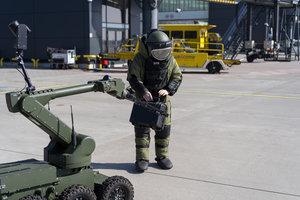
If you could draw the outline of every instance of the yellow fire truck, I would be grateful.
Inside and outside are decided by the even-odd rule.
[[[218,73],[222,70],[226,70],[233,65],[239,65],[241,62],[238,60],[223,60],[224,45],[220,42],[222,38],[218,33],[209,33],[207,31],[217,26],[213,25],[187,24],[159,24],[159,30],[165,32],[173,42],[172,53],[177,62],[181,69],[191,68],[198,69],[207,69],[209,73]],[[118,54],[109,54],[101,53],[102,60],[114,60],[125,59],[132,60],[134,56],[138,51],[139,42],[138,38],[129,39],[126,43],[120,47]]]

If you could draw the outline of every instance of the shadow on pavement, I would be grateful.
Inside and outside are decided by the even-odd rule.
[[[137,172],[135,168],[135,164],[133,163],[91,163],[91,165],[93,168],[94,169],[107,169],[118,170],[122,170],[126,171],[131,174],[140,174],[140,172]],[[155,163],[149,163],[149,168],[153,168],[162,170],[164,169],[159,168],[159,166]]]

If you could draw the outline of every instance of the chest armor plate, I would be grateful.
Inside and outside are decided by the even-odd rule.
[[[151,92],[152,96],[157,97],[158,97],[158,91],[166,86],[168,82],[168,69],[169,61],[158,61],[151,58],[147,58],[145,62],[145,71],[144,84],[147,89]]]

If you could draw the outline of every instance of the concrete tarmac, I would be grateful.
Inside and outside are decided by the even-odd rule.
[[[136,200],[198,199],[211,200],[285,200],[300,199],[300,89],[300,61],[282,62],[255,60],[252,64],[243,60],[241,65],[232,67],[227,71],[220,74],[209,74],[205,71],[186,71],[183,75],[183,82],[177,94],[171,97],[172,107],[172,126],[170,148],[170,157],[175,167],[170,170],[163,170],[158,167],[155,161],[153,130],[151,136],[149,169],[143,173],[137,173],[134,166],[135,158],[134,132],[129,120],[132,103],[126,100],[119,100],[109,95],[98,92],[94,92],[60,98],[50,101],[50,110],[71,126],[70,105],[73,107],[75,130],[80,133],[92,136],[95,140],[97,145],[92,158],[92,165],[94,169],[108,176],[121,175],[129,179],[134,186]],[[25,85],[22,75],[15,69],[6,65],[0,68],[0,163],[4,163],[33,158],[43,161],[43,148],[49,143],[49,136],[19,113],[10,113],[7,109],[5,99],[5,92],[16,90],[21,90]],[[28,67],[28,73],[34,86],[38,89],[66,87],[86,83],[90,80],[100,79],[107,74],[115,78],[122,78],[127,85],[125,69],[113,69],[98,71],[68,70],[52,70],[47,67],[34,68]]]

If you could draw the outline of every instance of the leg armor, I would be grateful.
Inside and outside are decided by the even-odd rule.
[[[136,161],[144,160],[149,161],[149,153],[150,135],[150,128],[148,127],[135,126],[134,128],[135,130],[135,135],[136,153]]]
[[[155,143],[156,159],[157,161],[164,158],[169,158],[169,149],[170,135],[171,125],[165,125],[163,130],[159,131],[156,131],[155,139]]]

